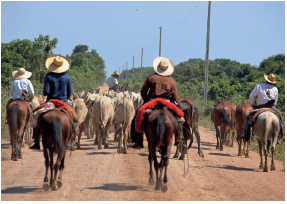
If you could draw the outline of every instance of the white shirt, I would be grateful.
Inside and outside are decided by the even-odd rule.
[[[30,80],[26,79],[14,79],[12,83],[12,85],[10,89],[10,93],[12,96],[13,100],[18,99],[24,99],[21,95],[23,91],[27,91],[27,96],[29,96],[31,94],[35,95],[34,94],[34,89],[32,84]]]
[[[275,100],[274,107],[277,103],[278,97],[278,91],[277,87],[276,87],[271,84],[267,83],[261,83],[257,85],[256,85],[252,92],[250,93],[249,100],[251,105],[255,105],[254,97],[255,98],[258,94],[258,104],[261,105],[265,104],[269,101],[273,99]]]
[[[116,77],[112,77],[111,82],[109,86],[109,88],[115,87],[113,86],[117,84],[118,84],[117,78]]]

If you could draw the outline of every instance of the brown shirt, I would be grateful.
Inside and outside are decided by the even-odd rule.
[[[141,90],[141,95],[144,101],[144,102],[148,102],[150,99],[161,98],[169,99],[172,103],[178,99],[178,93],[177,88],[175,82],[173,78],[169,76],[161,76],[156,73],[154,74],[149,76],[145,81],[143,86]],[[149,94],[148,92],[149,89]]]

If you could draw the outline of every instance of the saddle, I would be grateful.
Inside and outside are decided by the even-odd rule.
[[[153,110],[161,109],[165,110],[165,111],[171,119],[172,120],[173,120],[175,124],[178,124],[174,121],[176,121],[175,116],[183,120],[184,114],[180,109],[171,103],[161,98],[156,98],[144,104],[138,111],[135,121],[135,128],[137,132],[142,133],[143,133],[143,122],[146,116],[150,114]]]

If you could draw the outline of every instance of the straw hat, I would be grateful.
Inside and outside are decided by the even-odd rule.
[[[16,79],[26,79],[31,77],[32,73],[32,72],[27,71],[23,68],[19,68],[19,69],[18,71],[14,71],[12,72],[12,76]]]
[[[120,75],[116,70],[111,76],[113,77],[117,76],[121,76]]]
[[[268,75],[265,73],[264,72],[264,77],[266,81],[272,84],[277,84],[278,82],[279,81],[275,80],[275,75],[272,73]]]
[[[71,61],[67,58],[63,56],[59,55],[55,55],[48,57],[45,63],[46,68],[50,71],[56,73],[61,73],[65,72],[70,69],[71,65]]]
[[[156,73],[163,76],[167,76],[171,75],[174,71],[174,65],[172,61],[167,58],[161,57],[156,57],[153,62],[153,67]]]

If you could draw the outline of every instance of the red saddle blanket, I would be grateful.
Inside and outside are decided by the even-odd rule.
[[[146,103],[138,110],[137,115],[135,121],[135,128],[137,132],[142,133],[143,131],[141,127],[144,119],[144,114],[146,110],[147,109],[151,109],[155,108],[158,103],[160,103],[164,106],[168,108],[168,109],[173,111],[178,117],[184,117],[184,114],[182,110],[177,107],[173,104],[161,98],[156,98]]]
[[[69,106],[64,102],[57,99],[50,99],[48,102],[52,103],[55,105],[55,108],[61,108],[65,109],[74,120],[75,121],[79,120],[78,119],[78,117],[76,113],[73,108],[72,108]],[[47,102],[45,103],[44,103],[37,107],[33,112],[34,112],[42,108],[47,105]]]

